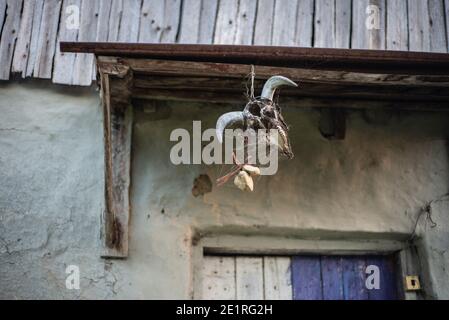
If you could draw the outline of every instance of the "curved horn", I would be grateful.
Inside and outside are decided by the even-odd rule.
[[[268,79],[265,83],[262,91],[261,98],[268,99],[272,101],[276,89],[281,86],[283,85],[287,85],[296,87],[298,86],[296,83],[289,79],[285,77],[281,76],[272,76],[272,77]]]
[[[243,126],[244,122],[244,119],[243,112],[237,111],[239,112],[232,112],[226,113],[220,116],[217,121],[216,126],[216,135],[218,139],[218,140],[221,144],[223,142],[223,138],[224,130],[229,126],[235,124],[239,124]]]

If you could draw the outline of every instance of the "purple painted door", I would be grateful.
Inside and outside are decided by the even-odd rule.
[[[396,271],[396,260],[393,255],[377,256],[324,256],[311,255],[307,256],[295,256],[292,260],[291,270],[293,291],[293,299],[298,300],[394,300],[399,299]],[[367,288],[366,282],[368,277],[369,284]]]

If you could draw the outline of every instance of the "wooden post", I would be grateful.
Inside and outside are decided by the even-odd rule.
[[[129,198],[130,186],[131,144],[133,122],[131,101],[132,73],[128,66],[120,64],[107,67],[98,65],[101,82],[102,101],[104,116],[105,176],[105,205],[104,224],[105,252],[103,257],[112,258],[126,258],[128,254],[128,225],[130,213],[130,202]]]

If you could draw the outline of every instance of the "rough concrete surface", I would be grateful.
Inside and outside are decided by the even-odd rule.
[[[285,108],[284,116],[291,125],[291,136],[295,159],[281,161],[277,175],[256,178],[254,193],[243,193],[231,183],[196,198],[192,194],[193,181],[200,174],[207,173],[213,182],[226,169],[222,166],[172,165],[169,158],[170,148],[175,144],[169,141],[170,132],[176,128],[192,129],[192,120],[202,120],[203,129],[213,127],[216,119],[223,111],[236,110],[236,106],[160,102],[147,113],[136,107],[133,145],[129,258],[125,260],[102,260],[101,217],[104,209],[103,190],[103,152],[102,119],[99,96],[95,90],[56,86],[44,81],[2,83],[0,90],[0,299],[128,298],[145,299],[166,298],[171,299],[192,297],[192,237],[210,232],[268,235],[275,237],[309,237],[324,238],[331,232],[342,238],[355,234],[404,240],[411,236],[422,206],[448,192],[449,176],[448,144],[449,122],[446,114],[407,112],[398,113],[353,111],[348,114],[346,139],[342,141],[327,141],[318,131],[319,111]],[[449,298],[448,260],[449,230],[448,204],[444,198],[432,204],[432,219],[438,225],[432,228],[427,215],[421,215],[417,230],[417,244],[428,298]],[[65,286],[67,265],[79,265],[81,274],[81,290],[68,290]]]

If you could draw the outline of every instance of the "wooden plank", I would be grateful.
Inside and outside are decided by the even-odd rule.
[[[322,256],[321,259],[322,286],[323,292],[323,300],[343,300],[344,297],[343,292],[343,279],[342,258],[337,256]]]
[[[275,0],[258,0],[257,14],[256,21],[254,31],[254,45],[271,45],[272,41],[272,34],[273,28],[274,14]]]
[[[315,0],[315,15],[314,26],[315,24],[314,33],[314,47],[329,48],[335,47],[335,28],[336,30],[335,21],[335,0]]]
[[[322,96],[326,96],[336,94],[335,98],[346,95],[363,97],[380,95],[387,96],[390,94],[390,98],[396,97],[404,99],[411,98],[417,99],[422,101],[439,100],[447,101],[449,98],[449,93],[443,92],[448,89],[447,83],[444,87],[439,84],[432,86],[419,87],[415,86],[410,87],[402,85],[394,85],[391,83],[384,85],[380,83],[376,86],[365,84],[345,82],[339,83],[337,78],[335,81],[326,82],[312,81],[302,81],[300,90],[292,88],[284,89],[285,95],[302,96],[317,93],[323,89]],[[134,87],[138,88],[184,90],[209,91],[220,90],[235,91],[244,92],[246,88],[244,82],[240,79],[232,78],[210,77],[162,76],[135,75]],[[257,79],[254,84],[256,91],[260,91],[265,81]],[[428,97],[422,96],[426,94],[430,95]]]
[[[411,102],[424,101],[441,102],[448,101],[449,97],[447,92],[449,78],[442,76],[416,76],[381,74],[370,74],[335,71],[322,71],[318,73],[314,70],[306,69],[265,67],[257,67],[255,86],[258,92],[264,82],[271,74],[282,74],[290,78],[294,81],[301,81],[301,90],[295,89],[284,89],[283,100],[288,97],[311,97],[349,99],[370,99],[387,102],[407,101]],[[240,65],[190,62],[181,62],[157,60],[125,59],[124,61],[135,71],[134,88],[136,93],[138,92],[167,90],[173,92],[173,95],[179,97],[180,91],[190,92],[192,98],[196,96],[200,99],[210,97],[214,94],[218,97],[222,97],[225,92],[240,97],[244,91],[243,79],[250,69],[249,65],[244,68]],[[428,107],[422,104],[422,110]]]
[[[203,260],[202,275],[202,298],[209,300],[235,300],[236,298],[235,257],[225,256],[227,257],[209,256],[204,256]]]
[[[31,36],[33,21],[34,11],[36,0],[24,1],[21,20],[16,43],[12,65],[12,72],[17,73],[21,73],[22,77],[25,77],[26,73],[27,63],[28,59]],[[0,25],[2,25],[1,22],[1,16],[0,19]],[[0,3],[0,11],[2,5]]]
[[[119,38],[120,23],[122,14],[123,2],[123,0],[112,0],[110,12],[109,24],[108,29],[108,42],[117,42]]]
[[[210,45],[186,44],[139,44],[117,43],[81,43],[61,42],[62,51],[71,52],[95,53],[100,56],[120,56],[150,59],[168,59],[172,60],[248,64],[283,67],[310,68],[324,70],[362,71],[366,73],[376,73],[383,72],[391,74],[403,73],[408,74],[447,75],[449,71],[449,55],[441,53],[429,53],[379,50],[360,50],[325,48],[310,48],[267,46]]]
[[[281,74],[301,83],[321,83],[329,85],[335,84],[358,85],[364,84],[372,86],[374,85],[393,86],[409,86],[420,87],[425,86],[446,88],[449,84],[449,76],[431,75],[408,75],[404,74],[392,75],[388,73],[378,73],[374,74],[370,73],[326,70],[320,70],[318,73],[315,69],[297,68],[271,67],[266,66],[256,66],[255,80],[265,80],[273,74]],[[245,77],[251,69],[249,65],[197,62],[189,62],[165,60],[153,60],[125,58],[123,59],[135,71],[137,79],[148,75],[171,76],[166,79],[166,85],[176,85],[176,77],[214,77],[228,79],[238,79],[242,85]],[[115,59],[108,60],[107,58],[102,58],[100,64],[111,65],[116,63]],[[202,85],[207,85],[206,80],[200,78],[192,81],[197,81]],[[145,80],[151,82],[151,77]],[[301,91],[295,88],[294,91]]]
[[[139,42],[152,43],[159,43],[163,31],[164,17],[164,0],[158,0],[154,1],[150,0],[144,0],[140,14],[139,41]]]
[[[369,0],[358,0],[356,1],[352,1],[352,25],[351,44],[351,48],[356,49],[364,49],[368,48],[368,30],[366,27],[366,21],[367,17],[366,10],[369,5]]]
[[[314,23],[314,0],[302,0],[298,2],[298,8],[296,26],[296,33],[294,43],[294,45],[301,47],[312,47],[312,43]]]
[[[108,40],[109,32],[110,16],[112,8],[112,5],[113,1],[111,0],[99,0],[98,18],[97,23],[96,37],[95,38],[97,42],[107,42]]]
[[[96,37],[96,42],[107,42],[109,35],[109,30],[110,16],[112,8],[112,0],[99,0],[99,11],[97,24]],[[97,77],[96,66],[95,62],[93,65],[92,80],[96,80]]]
[[[343,285],[344,299],[347,300],[368,300],[368,294],[365,283],[365,279],[366,277],[365,272],[366,266],[364,257],[345,257],[342,262],[343,281],[344,287]]]
[[[291,107],[304,108],[329,108],[329,106],[336,106],[343,105],[349,109],[375,109],[379,110],[384,109],[408,110],[421,111],[448,111],[449,107],[447,101],[433,101],[427,104],[421,101],[397,100],[362,99],[350,98],[320,97],[296,96],[292,97],[283,95],[281,99],[281,105]],[[133,98],[149,100],[169,100],[174,101],[214,103],[220,104],[225,103],[241,104],[245,97],[242,92],[216,91],[190,91],[166,89],[151,89],[133,88]]]
[[[292,300],[291,267],[291,257],[270,257],[268,256],[263,258],[264,260],[264,298],[267,300]]]
[[[142,12],[144,12],[142,5],[142,0],[122,0],[121,14],[120,25],[118,30],[118,34],[117,38],[119,42],[137,42],[139,35],[139,28],[141,9],[142,7]]]
[[[188,43],[193,44],[198,43],[211,44],[213,40],[213,36],[218,2],[217,0],[184,0],[182,8],[182,14],[179,38],[178,43]]]
[[[429,14],[428,1],[418,0],[408,0],[408,15],[409,37],[409,49],[412,51],[430,51],[430,31]]]
[[[292,258],[292,264],[291,269],[292,275],[293,297],[294,300],[320,300],[324,297],[322,296],[321,277],[321,268],[319,256],[296,256]]]
[[[194,0],[184,0],[182,8],[182,15],[180,29],[179,39],[178,43],[189,43],[194,44],[199,42],[199,37],[201,18],[202,1]]]
[[[6,1],[8,0],[0,0],[0,26],[3,26],[4,21],[6,14]],[[1,35],[1,30],[0,32],[0,37]]]
[[[31,36],[30,42],[29,53],[26,70],[26,77],[32,76],[36,63],[37,53],[38,51],[39,39],[42,17],[44,2],[44,0],[36,0],[33,17]]]
[[[201,15],[200,22],[199,39],[198,43],[205,44],[212,44],[214,39],[214,34],[216,17],[217,13],[218,4],[218,0],[201,0]]]
[[[350,48],[351,32],[351,9],[352,11],[351,4],[352,4],[351,0],[335,0],[335,48]]]
[[[296,81],[301,81],[301,90],[295,89],[284,89],[283,100],[289,96],[318,97],[331,97],[343,99],[369,99],[389,101],[407,101],[411,102],[424,101],[448,101],[449,97],[447,91],[449,83],[449,78],[440,76],[394,76],[387,74],[370,74],[335,71],[322,71],[318,73],[314,70],[306,69],[266,67],[257,67],[255,86],[258,92],[264,82],[271,74],[282,74]],[[206,92],[220,96],[226,92],[235,96],[241,96],[244,91],[243,79],[249,70],[249,66],[243,67],[241,65],[192,62],[154,61],[135,59],[124,59],[135,72],[134,86],[135,92],[168,90],[175,96],[182,91],[190,91],[191,97],[206,98]],[[427,107],[423,104],[423,110]]]
[[[400,93],[390,90],[386,93],[377,93],[373,92],[365,93],[360,90],[367,90],[366,86],[358,88],[356,92],[351,91],[349,87],[332,86],[329,91],[326,85],[308,87],[306,92],[283,92],[283,97],[280,101],[284,101],[288,99],[301,98],[330,99],[332,98],[340,100],[356,100],[361,101],[370,99],[377,101],[383,101],[382,105],[393,105],[399,109],[403,108],[408,109],[412,108],[405,105],[405,100],[413,106],[423,111],[429,110],[435,110],[436,106],[443,106],[442,110],[448,110],[447,105],[445,108],[443,104],[448,102],[448,96],[441,97],[435,94],[428,96],[424,90],[418,94],[412,94],[405,96]],[[243,98],[245,90],[230,90],[226,88],[210,90],[203,90],[199,89],[195,90],[159,88],[135,88],[136,94],[141,94],[147,92],[146,97],[150,99],[149,92],[160,91],[170,92],[171,89],[174,96],[183,92],[193,96],[204,97],[207,92],[212,96],[221,96],[226,93]],[[419,106],[418,101],[421,102],[421,109]],[[435,103],[435,106],[432,105],[428,106],[427,105]],[[344,121],[342,126],[340,127],[344,128]],[[344,129],[340,131],[344,134]],[[338,106],[332,106],[333,109]],[[373,105],[368,103],[368,106]]]
[[[372,256],[366,258],[366,264],[367,268],[370,265],[378,266],[380,271],[380,288],[368,290],[369,300],[394,300],[398,299],[398,294],[396,286],[397,284],[396,273],[396,269],[395,262],[392,256]]]
[[[368,41],[368,45],[367,49],[373,49],[384,50],[386,46],[386,27],[385,23],[386,19],[386,7],[385,0],[370,0],[370,5],[376,7],[375,11],[372,11],[368,14],[373,14],[374,12],[379,15],[378,19],[379,25],[375,28],[371,28],[368,32],[369,39]]]
[[[180,12],[181,7],[180,4],[180,0],[144,0],[140,14],[139,42],[156,43],[174,43],[176,39],[176,34],[178,29]],[[140,11],[140,7],[135,9]]]
[[[8,80],[10,76],[11,68],[12,61],[17,37],[19,30],[21,13],[23,1],[21,0],[8,0],[7,2],[6,17],[4,23],[0,41],[0,80]]]
[[[239,300],[260,300],[264,299],[263,278],[263,257],[236,257],[236,298]]]
[[[447,44],[445,20],[445,15],[444,0],[428,0],[430,26],[429,30],[430,34],[430,52],[438,52],[447,53]]]
[[[238,11],[238,1],[232,0],[226,1],[219,1],[219,4],[214,37],[214,44],[233,44],[234,42],[237,29],[237,23],[236,23]]]
[[[42,21],[39,32],[39,36],[36,59],[33,72],[34,77],[48,79],[50,79],[52,74],[53,60],[56,49],[56,40],[62,2],[61,0],[45,0],[42,15]]]
[[[386,8],[387,16],[387,22],[386,26],[387,28],[386,45],[387,50],[408,50],[409,45],[408,40],[408,27],[407,18],[408,20],[407,0],[396,0],[394,1],[386,1],[387,9]]]
[[[235,38],[233,44],[242,45],[249,45],[253,44],[253,39],[256,16],[257,1],[249,0],[240,0],[239,5],[236,22],[237,28]]]
[[[131,101],[132,71],[125,65],[116,64],[114,68],[109,70],[100,68],[102,97],[104,119],[105,173],[105,211],[104,220],[105,252],[103,257],[112,258],[126,258],[128,254],[129,220],[131,207],[129,198],[131,154],[131,145],[133,117]]]
[[[356,1],[353,1],[352,14],[352,28],[351,47],[354,49],[378,49],[382,50],[385,49],[385,15],[386,13],[385,0],[360,0]]]
[[[180,20],[181,0],[166,0],[164,4],[164,24],[163,31],[160,38],[159,42],[164,43],[175,43]]]
[[[80,13],[80,27],[78,37],[78,41],[96,41],[99,13],[99,1],[83,0],[82,1]],[[91,84],[94,64],[94,56],[91,54],[77,54],[75,58],[73,70],[72,84],[76,85],[87,86]]]
[[[448,45],[447,49],[449,52],[449,0],[444,0],[445,7],[446,31],[446,39],[448,39]]]
[[[274,17],[273,28],[272,45],[279,46],[290,46],[294,45],[296,40],[295,36],[296,26],[298,18],[297,14],[298,12],[298,0],[285,0],[283,1],[276,1],[275,6],[275,12]]]
[[[61,41],[77,41],[78,37],[79,26],[76,27],[70,23],[80,23],[81,5],[81,0],[64,0],[62,7],[61,17],[59,25],[58,39],[58,43]],[[54,60],[53,75],[52,79],[53,83],[66,84],[72,84],[72,80],[75,61],[76,54],[72,53],[61,53],[59,47],[57,45]],[[67,20],[72,18],[79,21],[68,22]],[[74,5],[77,9],[73,11]],[[77,13],[79,17],[76,17]]]

